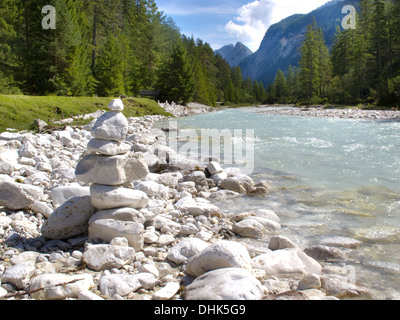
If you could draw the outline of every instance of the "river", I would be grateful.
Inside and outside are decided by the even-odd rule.
[[[400,122],[396,121],[307,117],[260,113],[260,108],[238,108],[176,119],[179,129],[227,129],[231,131],[238,130],[254,130],[254,137],[246,137],[254,143],[253,169],[251,175],[255,181],[268,180],[274,189],[267,197],[255,197],[245,196],[239,201],[235,199],[227,200],[220,206],[232,212],[240,212],[262,208],[274,210],[281,219],[283,228],[281,234],[290,238],[302,248],[323,243],[328,237],[349,237],[362,241],[362,245],[357,249],[351,250],[346,264],[355,268],[357,283],[368,288],[372,292],[372,299],[400,298]],[[267,239],[257,241],[261,245],[267,244]]]

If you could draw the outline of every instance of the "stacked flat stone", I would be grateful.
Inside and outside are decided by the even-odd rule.
[[[125,237],[131,247],[138,251],[143,248],[144,234],[144,216],[139,210],[145,207],[149,200],[144,192],[133,189],[132,181],[144,179],[149,172],[147,165],[140,156],[131,151],[130,146],[124,142],[128,132],[128,121],[122,113],[124,106],[122,100],[116,99],[109,104],[110,111],[100,116],[91,130],[92,138],[89,142],[87,148],[89,154],[81,159],[76,168],[75,175],[78,180],[90,185],[90,195],[92,204],[98,211],[89,219],[89,240],[98,239],[110,242],[114,237]]]

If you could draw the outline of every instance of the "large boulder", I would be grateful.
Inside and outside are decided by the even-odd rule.
[[[32,279],[29,285],[29,290],[31,297],[37,300],[62,300],[66,298],[77,298],[80,292],[85,291],[94,286],[93,277],[88,274],[67,275],[65,274],[42,274]]]
[[[254,269],[260,269],[265,271],[267,275],[282,277],[301,277],[308,274],[321,274],[322,268],[320,264],[317,261],[310,257],[302,251],[290,248],[290,249],[277,250],[266,253],[253,258],[252,265]]]
[[[75,171],[76,178],[80,181],[90,184],[93,183],[107,185],[121,185],[134,180],[140,180],[145,178],[149,172],[147,165],[142,159],[140,155],[133,153],[128,153],[124,155],[107,156],[92,154],[85,156],[78,164]]]
[[[96,209],[91,202],[90,196],[85,196],[81,197],[75,197],[70,199],[61,206],[57,208],[43,224],[41,230],[42,235],[47,238],[54,239],[67,239],[83,233],[87,232],[88,228],[88,222],[91,216],[95,213]]]
[[[224,268],[219,270],[210,271],[195,279],[194,282],[187,287],[183,297],[186,300],[259,300],[263,298],[264,293],[264,289],[260,281],[253,276],[249,271],[239,268]]]
[[[186,272],[191,275],[197,277],[208,271],[223,268],[241,268],[251,270],[252,268],[250,255],[245,247],[241,243],[224,240],[220,240],[209,246],[207,248],[200,252],[190,259],[186,267]]]
[[[40,187],[35,186],[26,184],[17,183],[4,179],[0,180],[0,205],[4,206],[11,210],[30,209],[36,201],[42,200],[44,196],[43,189]]]

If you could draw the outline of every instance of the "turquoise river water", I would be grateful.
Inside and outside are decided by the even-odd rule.
[[[400,121],[361,120],[271,115],[260,113],[258,108],[239,108],[176,119],[179,129],[213,129],[234,131],[240,129],[244,131],[248,129],[254,130],[254,137],[246,137],[254,142],[254,156],[248,161],[254,161],[251,176],[255,181],[268,180],[274,190],[266,197],[246,197],[225,200],[220,206],[226,211],[241,212],[261,208],[272,209],[280,216],[283,229],[281,234],[287,236],[302,247],[319,244],[329,237],[350,237],[362,241],[362,245],[357,249],[352,250],[346,264],[355,267],[357,284],[367,287],[371,292],[373,299],[400,298]],[[226,167],[239,165],[222,164]],[[263,245],[262,238],[258,244]]]

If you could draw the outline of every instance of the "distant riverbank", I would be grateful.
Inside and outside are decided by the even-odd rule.
[[[279,106],[265,105],[263,106],[259,106],[256,110],[257,113],[265,114],[278,115],[305,116],[334,118],[355,119],[389,120],[400,120],[400,111],[384,110],[365,110],[354,108],[329,108],[325,108],[321,106],[314,106],[308,107],[298,108],[291,106]]]

